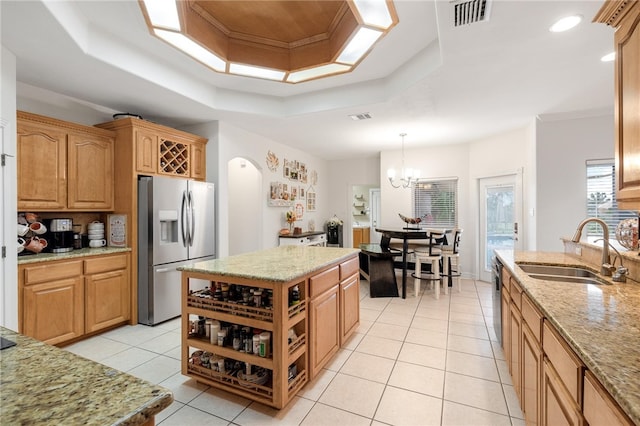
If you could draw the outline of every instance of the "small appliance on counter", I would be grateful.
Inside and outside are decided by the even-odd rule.
[[[63,253],[72,251],[74,248],[74,240],[73,223],[72,219],[66,218],[57,218],[55,219],[50,219],[46,225],[47,229],[45,236],[48,243],[46,251],[54,253]]]

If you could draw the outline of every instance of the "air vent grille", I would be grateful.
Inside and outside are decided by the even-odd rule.
[[[490,0],[468,0],[466,1],[456,1],[452,3],[454,10],[454,27],[472,24],[478,22],[487,21],[489,16]]]
[[[357,121],[371,119],[372,117],[370,113],[362,113],[358,114],[350,115],[349,116],[352,120]]]

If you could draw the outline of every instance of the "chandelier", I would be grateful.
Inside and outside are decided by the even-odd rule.
[[[407,133],[401,133],[400,135],[402,139],[402,167],[400,173],[400,177],[396,179],[396,170],[392,168],[388,169],[387,176],[392,187],[397,188],[407,188],[417,181],[420,173],[419,170],[414,170],[410,168],[405,168],[404,159],[405,159],[404,150],[404,139]]]

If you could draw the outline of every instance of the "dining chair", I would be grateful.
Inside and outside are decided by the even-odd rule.
[[[415,266],[413,277],[414,277],[414,293],[417,298],[422,280],[427,280],[435,284],[435,298],[439,299],[442,277],[440,273],[440,264],[442,257],[442,246],[445,239],[445,235],[441,233],[431,232],[428,239],[428,244],[414,247]],[[430,264],[430,272],[423,272],[422,269],[423,264]],[[444,287],[445,294],[448,294],[448,286]]]
[[[454,234],[453,239],[451,244],[442,246],[442,276],[448,281],[444,284],[447,289],[451,284],[453,287],[453,280],[456,281],[458,292],[461,292],[461,273],[459,259],[459,247],[461,236],[463,229],[461,228],[454,228],[453,232]]]

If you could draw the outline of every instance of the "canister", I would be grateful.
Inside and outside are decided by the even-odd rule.
[[[259,354],[262,357],[268,357],[270,354],[270,332],[262,332],[259,336],[260,347]]]

